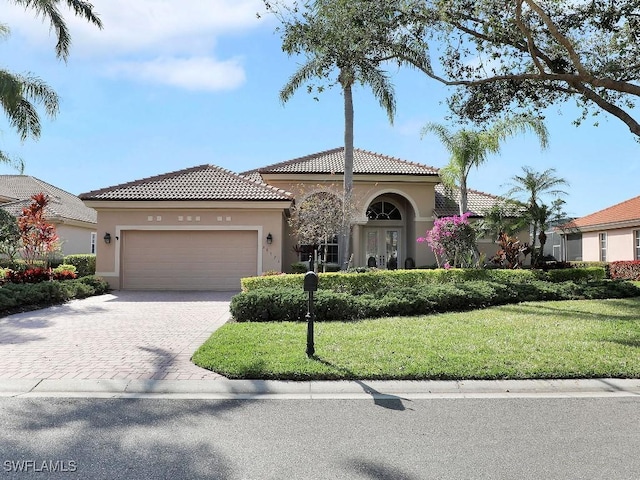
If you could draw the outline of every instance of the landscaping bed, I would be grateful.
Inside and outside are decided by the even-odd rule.
[[[108,283],[100,277],[92,276],[86,276],[72,280],[55,280],[36,283],[8,283],[0,287],[0,316],[5,316],[14,313],[42,308],[66,302],[73,299],[77,299],[106,293],[109,289]]]

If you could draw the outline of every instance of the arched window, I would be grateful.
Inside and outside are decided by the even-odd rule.
[[[401,220],[402,218],[401,213],[395,205],[389,202],[385,201],[380,201],[374,203],[370,205],[367,211],[367,215],[368,219],[373,220]]]

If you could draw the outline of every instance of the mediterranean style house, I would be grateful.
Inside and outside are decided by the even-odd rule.
[[[268,271],[290,272],[293,264],[308,259],[308,253],[289,232],[288,217],[292,206],[310,192],[342,185],[344,166],[344,148],[337,148],[237,174],[213,165],[202,165],[85,193],[80,196],[84,203],[98,212],[97,274],[108,280],[114,289],[239,290],[241,278],[258,275]],[[354,153],[354,193],[356,209],[351,240],[352,266],[374,265],[380,268],[434,265],[435,259],[430,249],[415,240],[433,227],[434,218],[456,214],[459,210],[457,200],[441,186],[437,168],[363,150],[357,148]],[[469,205],[473,217],[478,217],[498,201],[498,197],[470,190]],[[339,252],[336,240],[329,240],[327,262],[337,262]],[[496,250],[495,243],[488,241],[479,247],[491,256]]]
[[[23,209],[32,203],[31,195],[43,193],[49,197],[49,204],[46,209],[45,214],[48,220],[55,225],[57,234],[59,238],[62,255],[95,253],[97,215],[96,211],[88,207],[76,196],[36,178],[28,175],[0,175],[0,207],[15,216],[21,215]]]
[[[598,261],[621,261],[640,260],[640,196],[638,196],[604,209],[572,221],[562,227],[564,231],[572,232],[565,235],[566,238],[580,238],[581,258],[573,258],[570,254],[567,260]]]

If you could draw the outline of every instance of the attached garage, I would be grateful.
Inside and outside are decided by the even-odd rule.
[[[240,278],[254,276],[258,273],[258,231],[230,230],[199,231],[187,230],[174,231],[170,230],[128,230],[121,232],[122,273],[121,284],[123,289],[134,290],[195,290],[240,291]]]

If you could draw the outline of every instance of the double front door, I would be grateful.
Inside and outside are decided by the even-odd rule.
[[[398,228],[367,228],[365,231],[365,240],[366,244],[365,253],[366,266],[384,269],[396,269],[400,267],[401,257],[402,253],[400,248],[401,242],[401,230]]]

